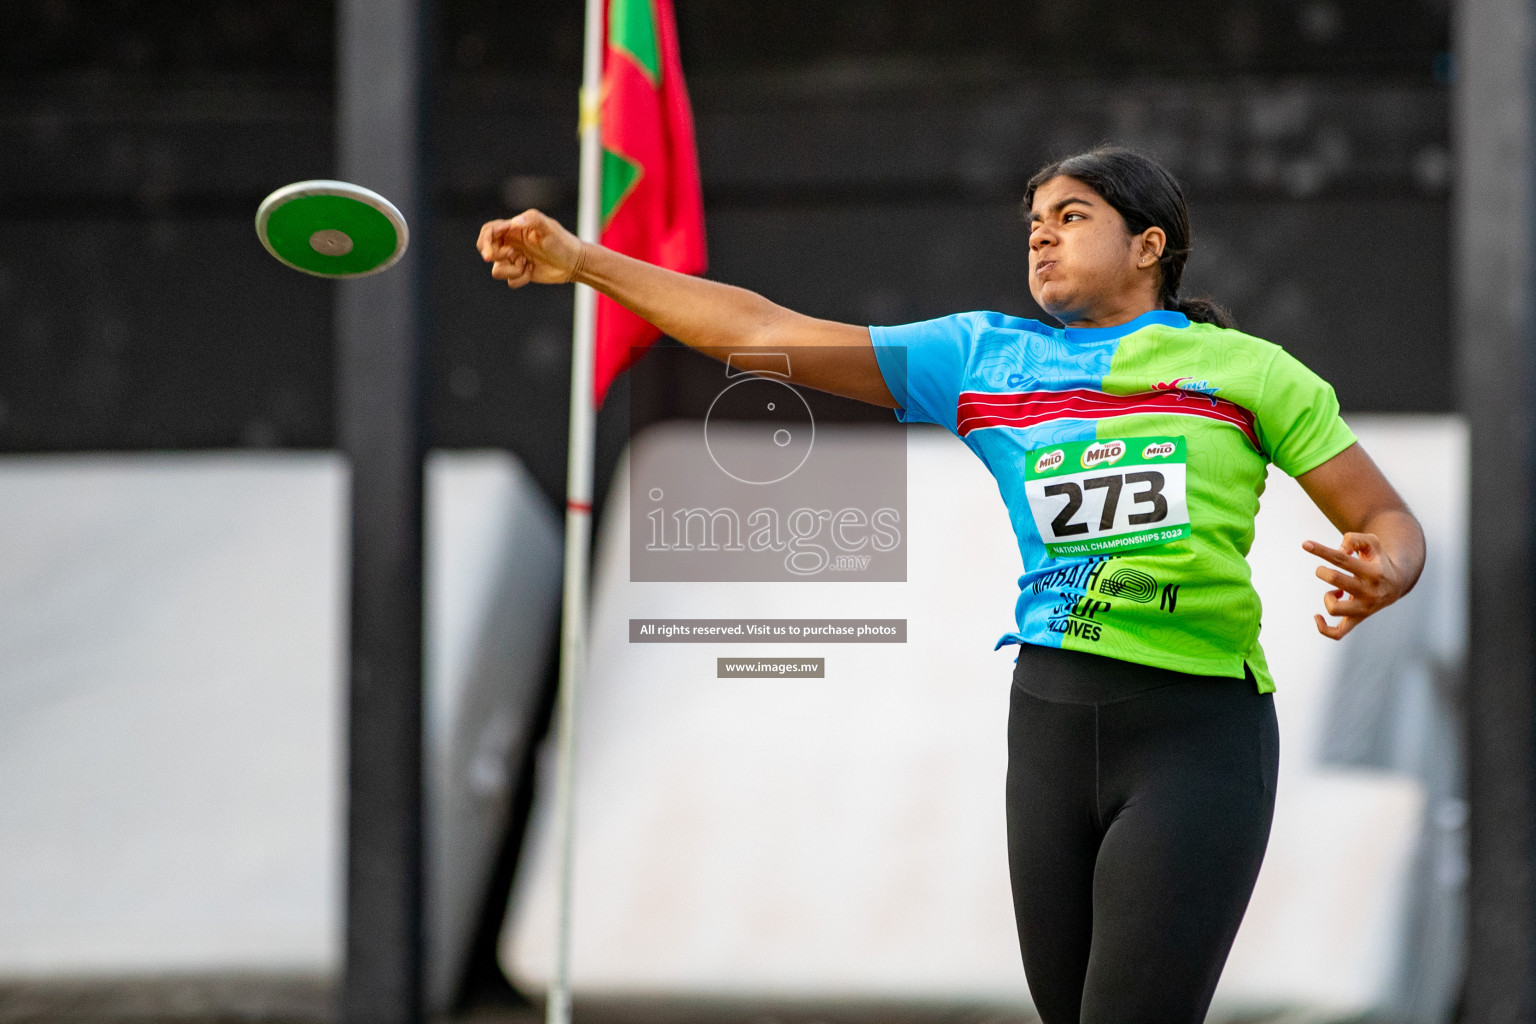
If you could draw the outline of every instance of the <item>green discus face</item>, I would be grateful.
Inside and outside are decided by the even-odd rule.
[[[349,183],[329,181],[309,181],[287,186],[269,195],[258,210],[256,225],[262,244],[278,259],[292,268],[317,276],[345,278],[378,273],[397,261],[405,250],[409,233],[400,212],[380,195]]]

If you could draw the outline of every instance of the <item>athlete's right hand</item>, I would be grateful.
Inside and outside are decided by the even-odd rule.
[[[493,220],[485,223],[480,230],[477,247],[484,261],[492,264],[492,277],[506,281],[509,287],[518,288],[528,283],[559,284],[573,281],[582,266],[584,243],[555,220],[535,209],[529,209],[513,218]]]

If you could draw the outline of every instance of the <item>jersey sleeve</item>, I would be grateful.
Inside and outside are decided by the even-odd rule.
[[[1254,410],[1260,439],[1271,461],[1290,476],[1295,477],[1310,471],[1354,444],[1357,438],[1341,417],[1334,388],[1288,353],[1282,350],[1276,354],[1266,375],[1258,408]]]
[[[975,329],[973,313],[961,313],[935,319],[894,326],[871,326],[869,330],[878,364],[888,388],[898,404],[895,415],[903,422],[927,422],[945,426],[952,432],[956,430],[956,407],[965,366],[970,356]]]

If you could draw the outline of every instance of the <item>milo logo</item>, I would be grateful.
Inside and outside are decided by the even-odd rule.
[[[1063,464],[1065,458],[1063,449],[1058,449],[1042,454],[1035,464],[1035,473],[1039,474],[1047,472],[1056,468]]]
[[[1143,449],[1142,455],[1143,459],[1160,458],[1165,458],[1174,454],[1178,447],[1172,442],[1151,443]]]
[[[1081,455],[1081,463],[1084,468],[1092,468],[1105,465],[1110,465],[1121,459],[1126,453],[1126,445],[1121,439],[1096,443],[1088,446]]]

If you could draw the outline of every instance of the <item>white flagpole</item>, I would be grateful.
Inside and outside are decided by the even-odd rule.
[[[572,918],[577,689],[585,667],[588,600],[588,557],[591,527],[595,411],[593,403],[596,292],[584,284],[575,285],[570,411],[561,651],[558,703],[557,849],[559,861],[557,930],[554,969],[546,1004],[546,1024],[571,1024],[570,965]],[[580,161],[577,229],[581,241],[595,244],[600,240],[601,160],[600,108],[604,41],[605,0],[586,0],[583,83],[580,95]]]

